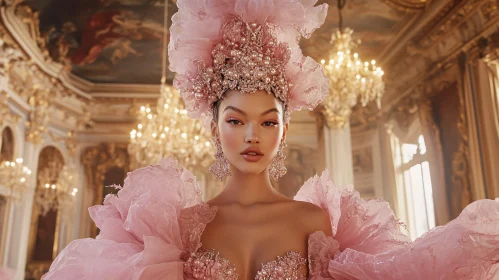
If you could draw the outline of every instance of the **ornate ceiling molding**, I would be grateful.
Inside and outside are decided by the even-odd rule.
[[[24,53],[32,60],[32,64],[37,66],[40,70],[53,79],[57,83],[64,87],[67,92],[78,96],[78,98],[88,101],[96,97],[115,98],[126,98],[144,99],[157,98],[159,95],[159,85],[117,84],[93,83],[85,80],[73,74],[68,70],[67,63],[60,63],[53,60],[48,53],[45,42],[37,30],[39,30],[39,24],[38,13],[33,11],[29,6],[22,3],[25,0],[0,0],[0,17],[3,22],[5,30],[16,44],[16,48]]]
[[[395,9],[405,12],[415,12],[424,10],[426,7],[433,0],[382,0],[380,1],[384,3]]]
[[[2,90],[1,94],[8,103],[14,105],[19,108],[26,114],[28,118],[26,122],[27,129],[26,134],[26,140],[35,143],[41,143],[49,125],[61,128],[83,130],[90,122],[90,115],[88,109],[88,99],[85,99],[64,87],[60,81],[45,72],[26,54],[18,43],[4,25],[0,21],[0,85],[2,85]],[[7,104],[4,109],[10,111]],[[15,113],[8,113],[11,115]]]
[[[398,46],[393,46],[392,54],[387,59],[384,65],[387,74],[385,78],[387,90],[386,96],[383,101],[381,111],[371,110],[365,108],[357,110],[358,119],[352,118],[351,125],[365,127],[372,126],[378,119],[393,115],[393,112],[399,110],[401,105],[408,102],[405,98],[409,95],[414,94],[416,88],[437,76],[441,75],[456,64],[459,53],[466,52],[470,55],[476,51],[481,37],[486,37],[498,30],[497,23],[499,21],[498,4],[496,0],[450,0],[446,1],[424,1],[424,13],[414,13],[415,18],[402,41]],[[399,8],[408,3],[417,1],[381,0],[392,5],[398,4]]]
[[[499,31],[497,24],[499,20],[498,3],[494,0],[471,0],[469,1],[454,1],[447,6],[414,37],[397,59],[395,63],[386,71],[397,75],[389,77],[388,83],[391,90],[390,100],[383,104],[383,114],[390,115],[405,103],[410,102],[409,99],[414,99],[415,91],[423,94],[422,98],[431,94],[452,81],[456,80],[458,76],[456,71],[459,55],[464,52],[475,59],[483,57],[489,53],[493,53],[489,46],[494,45],[496,35]],[[429,33],[424,36],[424,30]]]
[[[489,0],[470,0],[466,1],[453,1],[442,9],[439,14],[415,35],[412,39],[412,43],[424,48],[432,47],[432,43],[442,40],[450,32],[454,30],[470,19],[475,13],[481,9],[483,5],[490,4],[497,1]],[[494,11],[490,10],[485,16],[486,18],[490,19],[490,17]]]

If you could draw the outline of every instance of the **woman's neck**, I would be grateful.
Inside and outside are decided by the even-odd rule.
[[[253,174],[243,173],[236,170],[231,170],[232,175],[227,178],[223,191],[212,200],[213,203],[218,204],[233,204],[233,203],[247,206],[259,203],[269,203],[281,200],[285,197],[274,189],[270,181],[268,171],[266,170],[258,174]]]

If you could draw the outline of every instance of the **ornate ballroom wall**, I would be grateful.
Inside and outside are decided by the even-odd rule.
[[[93,1],[77,1],[69,7],[56,1],[0,0],[0,162],[23,158],[23,164],[34,173],[28,187],[16,200],[0,178],[0,265],[14,269],[17,279],[39,279],[58,252],[72,240],[85,237],[95,237],[98,231],[91,221],[86,208],[101,202],[106,195],[117,190],[103,187],[123,183],[126,174],[134,168],[132,155],[128,151],[129,133],[136,126],[137,112],[142,105],[155,103],[159,95],[160,66],[159,62],[162,14],[151,12],[151,19],[139,29],[132,27],[114,44],[85,40],[104,30],[86,30],[83,23],[73,20],[75,10],[87,11],[85,16],[90,22],[109,19]],[[355,107],[347,131],[337,132],[319,110],[312,112],[299,112],[293,115],[288,136],[287,161],[288,173],[275,184],[277,189],[291,198],[306,180],[327,167],[340,182],[351,182],[347,176],[340,178],[345,167],[350,165],[352,182],[364,198],[382,198],[390,204],[398,216],[411,227],[410,196],[406,192],[397,159],[396,143],[415,144],[419,135],[424,135],[425,147],[424,159],[429,162],[436,224],[444,224],[454,217],[468,204],[476,199],[499,197],[499,22],[498,3],[494,0],[433,0],[423,1],[384,0],[380,1],[352,1],[345,11],[346,23],[354,28],[363,42],[359,53],[368,58],[376,58],[385,70],[386,91],[380,110],[373,105]],[[68,166],[76,194],[65,208],[41,213],[36,193],[43,188],[41,173],[54,162],[58,162],[51,170],[59,175]],[[337,19],[331,14],[324,28],[303,45],[304,52],[318,60],[327,51],[329,38]],[[194,170],[204,189],[205,198],[213,197],[224,187],[203,168]],[[349,140],[352,149],[338,144],[338,133],[344,133]],[[141,10],[126,23],[133,23],[142,13],[156,9],[154,3]],[[59,14],[63,23],[50,22]],[[126,10],[131,8],[117,5],[112,7]],[[337,150],[344,150],[338,159]],[[176,6],[170,2],[172,13]]]

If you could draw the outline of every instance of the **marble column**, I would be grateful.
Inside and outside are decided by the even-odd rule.
[[[323,126],[325,161],[325,166],[330,172],[332,178],[336,185],[340,187],[354,183],[353,180],[352,146],[351,141],[351,135],[349,123],[348,123],[343,127],[337,127],[325,125]]]
[[[38,162],[38,155],[41,145],[25,141],[23,154],[24,158],[24,163],[32,172],[33,179],[29,188],[23,195],[22,199],[15,205],[12,220],[14,221],[13,225],[9,229],[12,233],[8,241],[7,254],[8,259],[7,264],[8,267],[14,269],[16,272],[15,279],[18,280],[24,279],[24,276],[28,253],[28,243],[30,231],[32,210],[34,198],[34,192],[36,185],[36,173]]]

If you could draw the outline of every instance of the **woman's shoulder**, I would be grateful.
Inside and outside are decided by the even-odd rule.
[[[293,201],[294,207],[293,205],[294,210],[291,214],[295,220],[296,218],[308,232],[313,233],[319,231],[324,232],[327,236],[331,236],[332,232],[329,214],[326,210],[312,203],[303,201]]]

